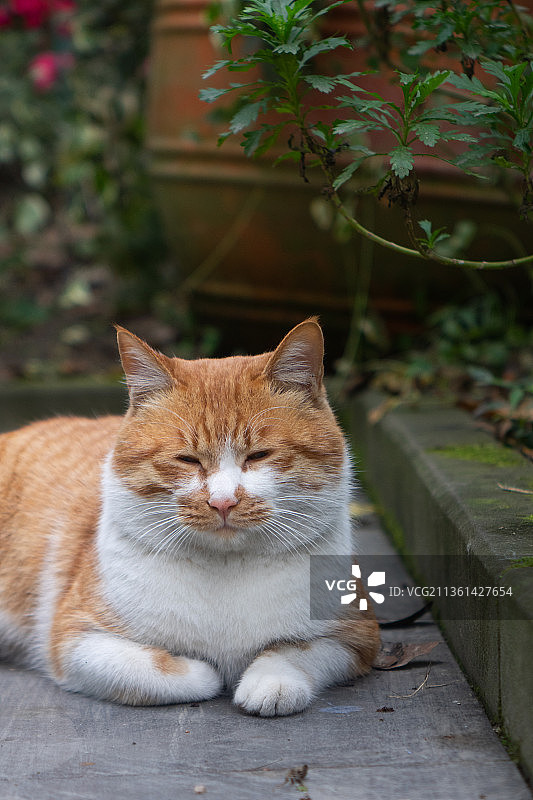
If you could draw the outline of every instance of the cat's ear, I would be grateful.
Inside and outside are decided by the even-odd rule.
[[[122,364],[125,374],[130,397],[131,407],[135,408],[152,393],[172,388],[175,384],[172,374],[165,364],[166,357],[154,350],[142,340],[122,327],[116,325],[118,346]]]
[[[322,386],[323,372],[324,343],[322,331],[316,319],[312,318],[299,324],[288,333],[270,357],[263,373],[271,382],[283,388],[304,390],[313,396],[317,396]]]

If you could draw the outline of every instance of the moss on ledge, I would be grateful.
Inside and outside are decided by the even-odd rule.
[[[500,444],[492,443],[488,443],[454,445],[450,445],[431,449],[430,452],[437,453],[446,457],[459,459],[465,461],[470,461],[502,467],[515,466],[522,463],[522,457],[516,452]]]

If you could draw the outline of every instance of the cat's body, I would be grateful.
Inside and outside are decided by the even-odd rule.
[[[189,362],[162,357],[126,331],[119,331],[119,344],[132,400],[127,416],[90,420],[65,417],[34,424],[0,438],[0,648],[41,669],[66,688],[125,703],[150,704],[202,700],[216,695],[224,684],[235,690],[234,701],[248,711],[265,715],[289,713],[303,709],[321,688],[368,672],[378,645],[378,629],[372,613],[351,612],[344,620],[310,620],[309,591],[309,553],[351,553],[349,509],[350,471],[344,440],[326,400],[322,384],[322,341],[319,326],[311,320],[294,329],[272,355]]]

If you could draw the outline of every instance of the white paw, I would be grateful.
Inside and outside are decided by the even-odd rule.
[[[263,657],[254,662],[245,672],[236,690],[234,697],[234,703],[250,714],[265,716],[288,715],[301,711],[309,705],[312,699],[313,693],[305,674],[289,665],[284,666],[282,671],[277,670],[275,664],[269,665],[267,660]]]
[[[187,660],[189,668],[189,673],[184,677],[184,682],[191,694],[186,699],[203,700],[210,699],[217,696],[221,691],[223,683],[221,678],[217,671],[208,663],[200,660]]]

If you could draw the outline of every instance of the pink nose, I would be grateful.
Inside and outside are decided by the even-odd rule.
[[[232,508],[233,508],[238,504],[238,500],[234,498],[229,498],[213,498],[208,501],[209,505],[217,510],[223,520],[226,521],[226,520],[230,513]]]

